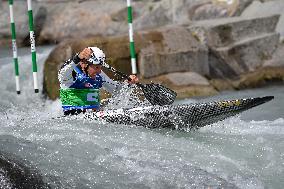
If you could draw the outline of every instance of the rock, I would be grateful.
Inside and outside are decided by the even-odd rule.
[[[272,83],[279,83],[283,84],[284,80],[284,67],[282,66],[276,66],[270,67],[272,66],[265,66],[267,67],[260,68],[252,72],[244,74],[241,75],[239,79],[232,80],[226,79],[214,79],[210,80],[211,85],[216,89],[219,91],[228,90],[238,90],[262,87]]]
[[[244,9],[251,4],[254,0],[226,0],[227,3],[225,3],[225,2],[221,0],[216,0],[220,3],[224,5],[223,6],[227,9],[230,16],[240,16]]]
[[[266,16],[255,18],[234,17],[230,18],[215,19],[214,21],[208,20],[196,22],[188,27],[193,34],[200,42],[205,44],[212,48],[224,47],[248,38],[269,33],[274,33],[277,23],[278,23],[279,15],[274,15],[270,16]]]
[[[253,72],[242,74],[239,79],[232,80],[224,78],[222,79],[214,79],[210,80],[210,84],[217,90],[219,91],[228,90],[236,90],[249,89],[253,88],[262,87],[272,83],[279,83],[282,85],[284,81],[284,67],[282,66],[276,66],[270,67],[272,66],[265,66],[267,67],[257,69]]]
[[[195,9],[194,13],[190,13],[193,14],[191,18],[193,20],[204,20],[217,18],[228,17],[229,15],[228,11],[223,7],[219,6],[217,6],[211,3],[209,3],[202,5]]]
[[[40,40],[47,41],[45,40],[56,41],[62,41],[65,39],[75,38],[79,38],[98,35],[112,35],[127,31],[127,24],[125,24],[124,29],[120,28],[121,24],[116,22],[113,22],[111,18],[111,13],[115,12],[125,7],[125,5],[118,1],[84,1],[80,3],[58,3],[56,7],[53,6],[50,10],[49,17],[40,35]]]
[[[284,40],[283,42],[279,44],[277,49],[273,55],[271,59],[266,61],[263,66],[266,67],[284,67]]]
[[[204,20],[220,18],[227,17],[236,16],[240,8],[241,10],[244,3],[245,5],[247,1],[233,0],[224,1],[218,0],[213,0],[208,2],[199,4],[195,6],[191,9],[189,14],[191,20]]]
[[[282,0],[275,0],[271,1],[267,1],[263,2],[263,3],[259,1],[255,1],[246,8],[241,15],[242,17],[249,18],[254,18],[272,15],[276,14],[280,14],[281,16],[277,25],[276,30],[276,31],[280,33],[281,37],[281,40],[284,39],[284,1]]]
[[[109,36],[125,34],[128,32],[127,15],[127,9],[125,0],[98,0],[94,1],[86,0],[75,0],[71,1],[61,0],[37,0],[32,3],[33,8],[36,39],[37,44],[58,43],[66,39],[96,36]],[[185,25],[191,23],[191,20],[199,19],[217,18],[227,16],[232,16],[237,9],[243,5],[242,1],[236,0],[231,4],[225,4],[215,0],[189,0],[185,1],[177,0],[161,0],[159,1],[151,0],[143,1],[133,1],[133,6],[134,26],[135,30],[144,30],[148,28],[153,28],[175,24],[180,24]],[[14,13],[19,47],[24,44],[28,46],[29,36],[26,1],[14,1]],[[8,1],[3,1],[0,10],[0,20],[7,20],[0,23],[0,43],[5,41],[5,43],[10,42],[11,35],[10,28],[10,24],[7,18],[9,17]],[[243,0],[246,2],[251,0]],[[226,14],[223,13],[225,9]]]
[[[163,27],[153,30],[142,31],[135,34],[136,53],[138,58],[138,68],[142,81],[149,81],[156,77],[158,82],[164,82],[165,85],[178,91],[179,96],[192,95],[206,91],[210,94],[216,93],[215,89],[219,90],[230,89],[237,89],[247,85],[242,83],[244,76],[261,68],[272,56],[278,44],[279,36],[274,30],[277,22],[278,16],[270,16],[266,17],[250,19],[239,18],[221,19],[217,20],[213,23],[206,21],[196,22],[192,27],[177,26],[179,25]],[[98,37],[81,40],[71,40],[61,43],[50,55],[45,63],[44,72],[44,90],[51,99],[56,99],[58,96],[59,84],[57,78],[57,73],[61,64],[72,55],[88,46],[98,46],[104,50],[108,58],[108,62],[117,69],[128,74],[131,73],[128,35],[123,36],[109,37]],[[194,72],[210,79],[210,84],[206,79],[187,72]]]
[[[172,23],[172,19],[168,14],[166,8],[160,5],[159,4],[153,11],[150,5],[150,8],[149,6],[148,14],[143,13],[142,17],[137,19],[137,22],[134,22],[135,25],[134,25],[136,29],[148,28],[152,28],[157,27],[168,25],[170,23]]]
[[[218,91],[211,86],[186,86],[188,87],[183,87],[175,90],[177,93],[177,99],[181,99],[194,97],[199,96],[210,96],[217,95],[218,93]]]
[[[127,33],[128,24],[124,19],[124,23],[112,21],[111,14],[120,10],[126,7],[126,3],[123,1],[105,1],[101,0],[93,1],[59,1],[47,1],[33,1],[33,9],[34,21],[37,39],[37,44],[40,44],[48,42],[54,44],[66,39],[92,36],[99,35],[118,35],[122,33]],[[27,8],[26,1],[16,1],[14,4],[14,14],[18,40],[20,45],[25,44],[25,40],[29,39]],[[7,20],[7,22],[0,22],[0,38],[11,38],[10,25],[8,21],[9,15],[8,2],[3,2],[3,8],[0,6],[0,19]]]
[[[144,29],[149,28],[158,27],[175,24],[186,25],[190,24],[192,20],[199,20],[219,18],[225,17],[236,16],[240,15],[240,12],[254,0],[231,0],[229,1],[211,0],[162,0],[155,3],[149,3],[144,6],[149,8],[144,8],[140,16],[134,21],[135,28],[140,29]]]
[[[134,21],[134,26],[139,30],[164,26],[176,24],[186,24],[190,23],[189,12],[190,8],[191,9],[198,4],[208,2],[208,0],[162,0],[155,3],[150,3],[144,6],[147,8],[142,12],[141,16]]]
[[[193,26],[189,27],[189,29],[200,43],[207,45],[209,49],[209,69],[210,71],[209,76],[212,78],[228,78],[235,79],[239,77],[239,75],[253,71],[262,66],[265,61],[271,58],[273,53],[276,49],[279,41],[279,34],[274,32],[279,16],[275,15],[271,16],[247,19],[242,17],[221,19],[215,20],[214,23],[207,21],[196,22]]]
[[[226,77],[232,78],[241,74],[251,72],[262,66],[262,65],[266,60],[270,59],[273,53],[276,49],[278,44],[279,38],[279,34],[275,33],[267,34],[259,36],[235,43],[227,47],[217,48],[216,51],[220,56],[220,58],[226,62],[226,63],[234,73],[231,76],[227,74]],[[217,64],[210,64],[210,68],[217,67]],[[211,74],[211,76],[219,76]],[[223,72],[227,72],[224,69]]]
[[[202,85],[206,86],[210,85],[208,81],[205,77],[202,76],[197,73],[193,72],[176,72],[168,74],[164,77],[166,77],[174,84],[172,85],[179,86],[196,85]]]
[[[218,94],[218,91],[209,83],[207,79],[197,73],[193,72],[176,72],[174,73],[166,74],[155,77],[153,77],[149,79],[143,79],[142,82],[148,83],[152,82],[157,83],[159,83],[172,89],[177,92],[177,98],[180,99],[187,98],[195,96],[207,96],[214,95]]]
[[[241,13],[253,0],[225,0],[227,1],[221,0],[213,0],[205,2],[200,2],[199,4],[192,6],[192,7],[189,11],[189,16],[190,20],[203,20],[221,18],[226,17],[239,16]]]
[[[156,37],[152,38],[153,40],[147,46],[142,49],[138,56],[139,66],[140,73],[142,77],[147,78],[154,77],[159,75],[173,72],[177,72],[194,71],[201,74],[206,75],[209,73],[208,60],[208,56],[207,47],[199,43],[191,34],[186,28],[175,26],[177,27],[168,27],[161,29],[157,30],[157,32],[150,32],[146,35],[154,36],[158,34],[160,38]]]
[[[261,68],[252,73],[250,73],[242,75],[240,79],[238,80],[233,82],[234,87],[237,89],[241,89],[254,88],[264,86],[270,83],[272,83],[279,82],[283,84],[284,80],[284,67],[264,67],[266,68]]]
[[[235,90],[235,85],[234,87],[233,81],[232,81],[228,79],[225,78],[221,79],[211,79],[210,82],[211,86],[215,88],[218,91],[223,91],[228,90],[226,91],[230,90],[233,91],[231,90]]]

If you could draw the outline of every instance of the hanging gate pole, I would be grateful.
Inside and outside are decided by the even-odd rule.
[[[37,68],[36,52],[35,41],[34,27],[33,20],[32,4],[31,0],[27,0],[28,8],[29,25],[30,37],[31,48],[32,58],[32,67],[33,75],[34,87],[35,93],[38,93],[39,91],[38,85]]]
[[[9,0],[10,17],[10,21],[12,37],[12,43],[13,57],[15,72],[16,89],[17,94],[20,94],[20,90],[19,75],[18,57],[17,52],[16,34],[15,24],[14,21],[13,4],[13,0]]]
[[[129,31],[130,50],[131,60],[132,74],[137,74],[136,56],[135,50],[134,39],[133,25],[132,22],[133,20],[132,15],[132,11],[131,0],[127,0],[128,19]]]

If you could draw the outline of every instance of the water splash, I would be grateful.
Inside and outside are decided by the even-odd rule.
[[[18,96],[15,94],[12,63],[0,63],[0,94],[0,149],[8,153],[14,154],[25,160],[29,161],[41,174],[45,183],[49,183],[52,188],[175,188],[278,188],[284,185],[283,180],[284,171],[283,136],[283,115],[278,112],[283,112],[283,94],[284,88],[263,89],[236,93],[225,93],[220,96],[209,98],[208,101],[214,100],[248,96],[264,96],[273,92],[276,97],[274,101],[240,116],[223,121],[190,133],[166,129],[159,129],[151,130],[146,128],[102,123],[98,121],[90,122],[83,119],[67,118],[55,118],[62,115],[60,100],[54,101],[45,100],[39,95],[33,93],[30,55],[20,56],[20,73],[23,77],[21,81],[23,85],[22,95]],[[124,107],[148,106],[148,103],[133,95],[136,89],[125,87],[126,92],[120,93],[112,99],[106,108],[113,109]],[[39,62],[39,73],[42,74],[43,62],[48,54],[48,51],[38,54]],[[206,101],[203,99],[188,99],[177,103],[189,103]],[[0,182],[2,177],[4,173],[0,171]],[[264,121],[258,120],[260,114]],[[265,117],[273,115],[272,120]],[[242,117],[248,116],[248,120]]]

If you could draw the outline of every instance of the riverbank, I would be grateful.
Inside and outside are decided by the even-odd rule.
[[[142,82],[152,82],[160,83],[178,92],[178,98],[185,98],[195,96],[204,96],[213,95],[225,90],[236,90],[259,87],[276,81],[282,83],[284,79],[283,43],[279,43],[279,35],[275,30],[279,15],[249,19],[244,19],[240,17],[225,19],[220,22],[216,22],[212,25],[203,25],[204,21],[194,23],[189,26],[182,26],[178,25],[163,27],[156,29],[140,31],[135,34],[136,52],[138,63],[139,76]],[[128,35],[108,37],[98,37],[69,40],[63,42],[56,46],[47,59],[44,68],[44,91],[50,99],[57,99],[59,95],[59,83],[57,77],[58,70],[65,60],[69,59],[76,53],[89,46],[97,46],[105,51],[107,58],[107,62],[117,69],[128,74],[132,73],[131,72]]]
[[[284,52],[283,43],[283,12],[284,2],[279,0],[265,1],[260,2],[251,0],[240,1],[236,0],[229,1],[209,0],[196,1],[192,0],[187,1],[171,0],[149,0],[145,1],[133,1],[133,8],[135,35],[134,35],[139,74],[142,82],[155,82],[160,83],[176,90],[179,98],[214,95],[224,90],[238,90],[266,85],[276,82],[283,83]],[[36,39],[37,45],[44,44],[51,44],[56,46],[47,59],[44,66],[44,72],[43,91],[49,98],[54,100],[58,97],[59,85],[57,77],[58,69],[63,62],[87,46],[97,46],[104,50],[108,59],[108,63],[127,74],[131,73],[128,36],[127,13],[126,5],[124,0],[107,1],[99,0],[78,1],[46,0],[33,1]],[[25,2],[15,1],[14,3],[18,45],[29,45],[28,18],[23,16],[16,16],[25,14]],[[1,5],[0,17],[8,22],[0,22],[0,41],[10,40],[9,23],[7,19],[9,14],[8,9],[3,8],[8,6],[8,1],[3,1]],[[258,9],[262,10],[260,15]]]

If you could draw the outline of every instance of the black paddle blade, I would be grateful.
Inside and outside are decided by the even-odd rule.
[[[139,84],[144,94],[146,99],[153,105],[158,105],[162,106],[165,105],[169,105],[173,103],[177,95],[176,92],[164,86],[159,84],[152,83],[150,84]]]

